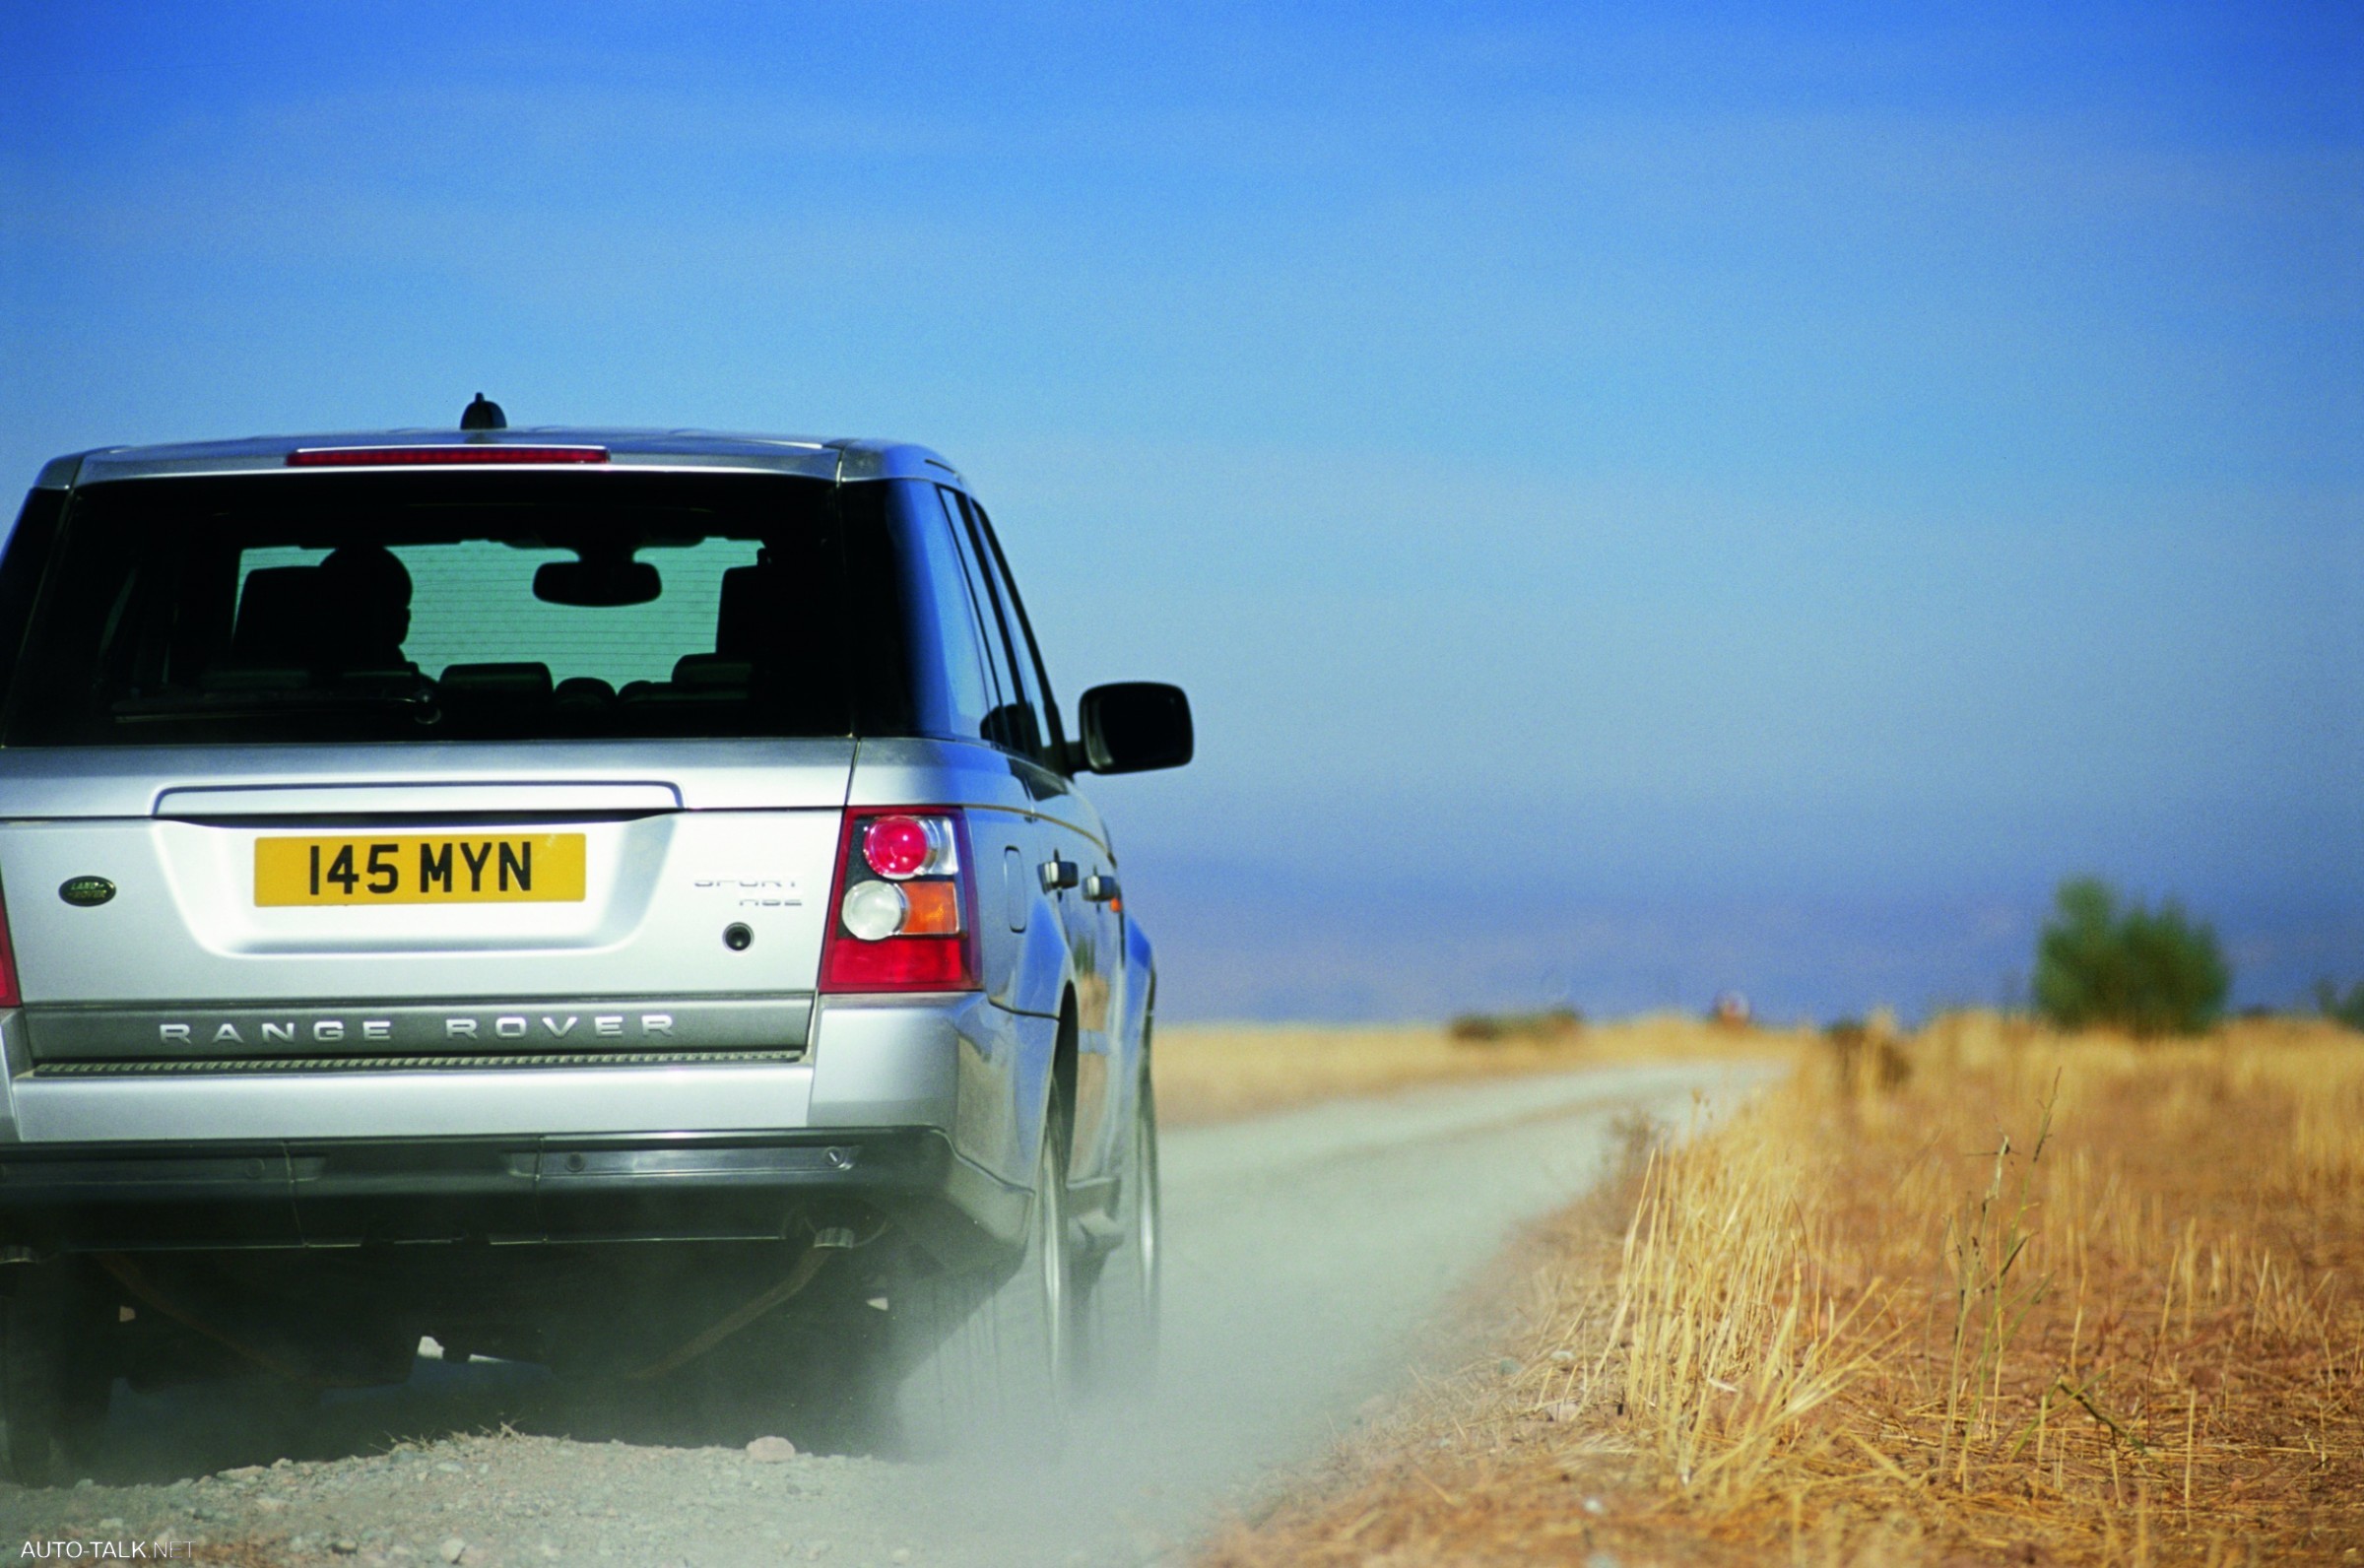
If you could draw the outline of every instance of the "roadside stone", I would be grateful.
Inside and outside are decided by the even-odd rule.
[[[332,1539],[329,1544],[331,1552],[340,1555],[353,1555],[359,1550],[359,1542],[353,1538],[340,1536]]]
[[[458,1564],[466,1548],[466,1542],[459,1536],[449,1536],[442,1541],[439,1548],[439,1555],[445,1564]]]
[[[798,1451],[791,1441],[782,1437],[768,1435],[755,1438],[746,1447],[746,1453],[751,1460],[760,1463],[784,1463],[797,1457]]]
[[[1574,1421],[1581,1412],[1582,1405],[1577,1401],[1556,1401],[1543,1406],[1543,1413],[1547,1422],[1562,1423]]]
[[[1559,1349],[1551,1351],[1549,1358],[1554,1364],[1563,1366],[1572,1365],[1576,1359],[1574,1352],[1566,1349]]]

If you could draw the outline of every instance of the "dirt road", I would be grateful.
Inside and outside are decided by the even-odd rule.
[[[85,1562],[157,1540],[251,1543],[243,1562],[328,1561],[377,1568],[559,1562],[709,1565],[824,1560],[833,1565],[1137,1563],[1170,1556],[1218,1511],[1250,1499],[1271,1468],[1310,1453],[1367,1399],[1398,1387],[1422,1354],[1424,1330],[1451,1291],[1497,1253],[1521,1223],[1567,1202],[1597,1177],[1617,1141],[1612,1125],[1636,1110],[1679,1125],[1697,1091],[1727,1103],[1767,1071],[1723,1064],[1613,1069],[1437,1088],[1168,1134],[1165,1143],[1166,1334],[1158,1397],[1148,1410],[1084,1413],[1060,1467],[1016,1475],[982,1467],[918,1467],[862,1457],[753,1458],[741,1430],[687,1431],[578,1406],[538,1368],[490,1361],[457,1366],[425,1359],[407,1386],[331,1397],[300,1426],[281,1425],[227,1393],[147,1400],[118,1387],[100,1483],[39,1492],[0,1486],[0,1555],[17,1539],[85,1543],[52,1555]]]

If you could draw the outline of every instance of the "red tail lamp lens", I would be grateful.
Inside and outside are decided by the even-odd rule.
[[[829,992],[975,990],[976,982],[968,962],[966,939],[959,937],[899,937],[874,943],[845,940],[833,942],[824,970],[822,989]]]
[[[21,1005],[22,999],[13,952],[13,946],[8,929],[4,898],[0,898],[0,1008],[14,1008]]]
[[[898,881],[920,875],[941,876],[956,873],[959,868],[952,826],[947,818],[897,815],[874,818],[863,831],[864,862],[879,876]]]

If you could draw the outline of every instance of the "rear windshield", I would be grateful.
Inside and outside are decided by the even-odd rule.
[[[854,605],[847,553],[876,549],[860,489],[783,477],[606,473],[591,475],[297,475],[122,482],[80,492],[63,520],[10,688],[4,734],[8,745],[68,745],[690,736],[827,736],[853,733],[865,700],[852,683],[845,628],[854,617],[870,638],[899,644],[892,593]]]

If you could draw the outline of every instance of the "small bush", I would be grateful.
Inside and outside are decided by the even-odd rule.
[[[1912,1063],[1898,1041],[1892,1019],[1883,1013],[1869,1023],[1855,1016],[1842,1017],[1826,1027],[1822,1034],[1833,1052],[1833,1063],[1842,1090],[1851,1094],[1874,1087],[1889,1093],[1902,1088],[1912,1077]]]
[[[2041,932],[2033,990],[2036,1008],[2062,1028],[2117,1027],[2143,1038],[2203,1032],[2219,1018],[2230,985],[2230,974],[2211,926],[2192,922],[2171,898],[2154,912],[2131,902],[2121,909],[2116,892],[2100,880],[2081,879],[2065,882],[2057,892],[2055,916]]]
[[[2342,999],[2334,982],[2326,978],[2318,981],[2314,989],[2318,1010],[2323,1016],[2340,1022],[2353,1029],[2364,1030],[2364,980],[2353,984]]]
[[[1458,1042],[1473,1044],[1494,1044],[1520,1039],[1545,1043],[1572,1039],[1582,1031],[1583,1015],[1573,1008],[1560,1007],[1535,1013],[1465,1014],[1454,1017],[1448,1026],[1448,1036]]]

